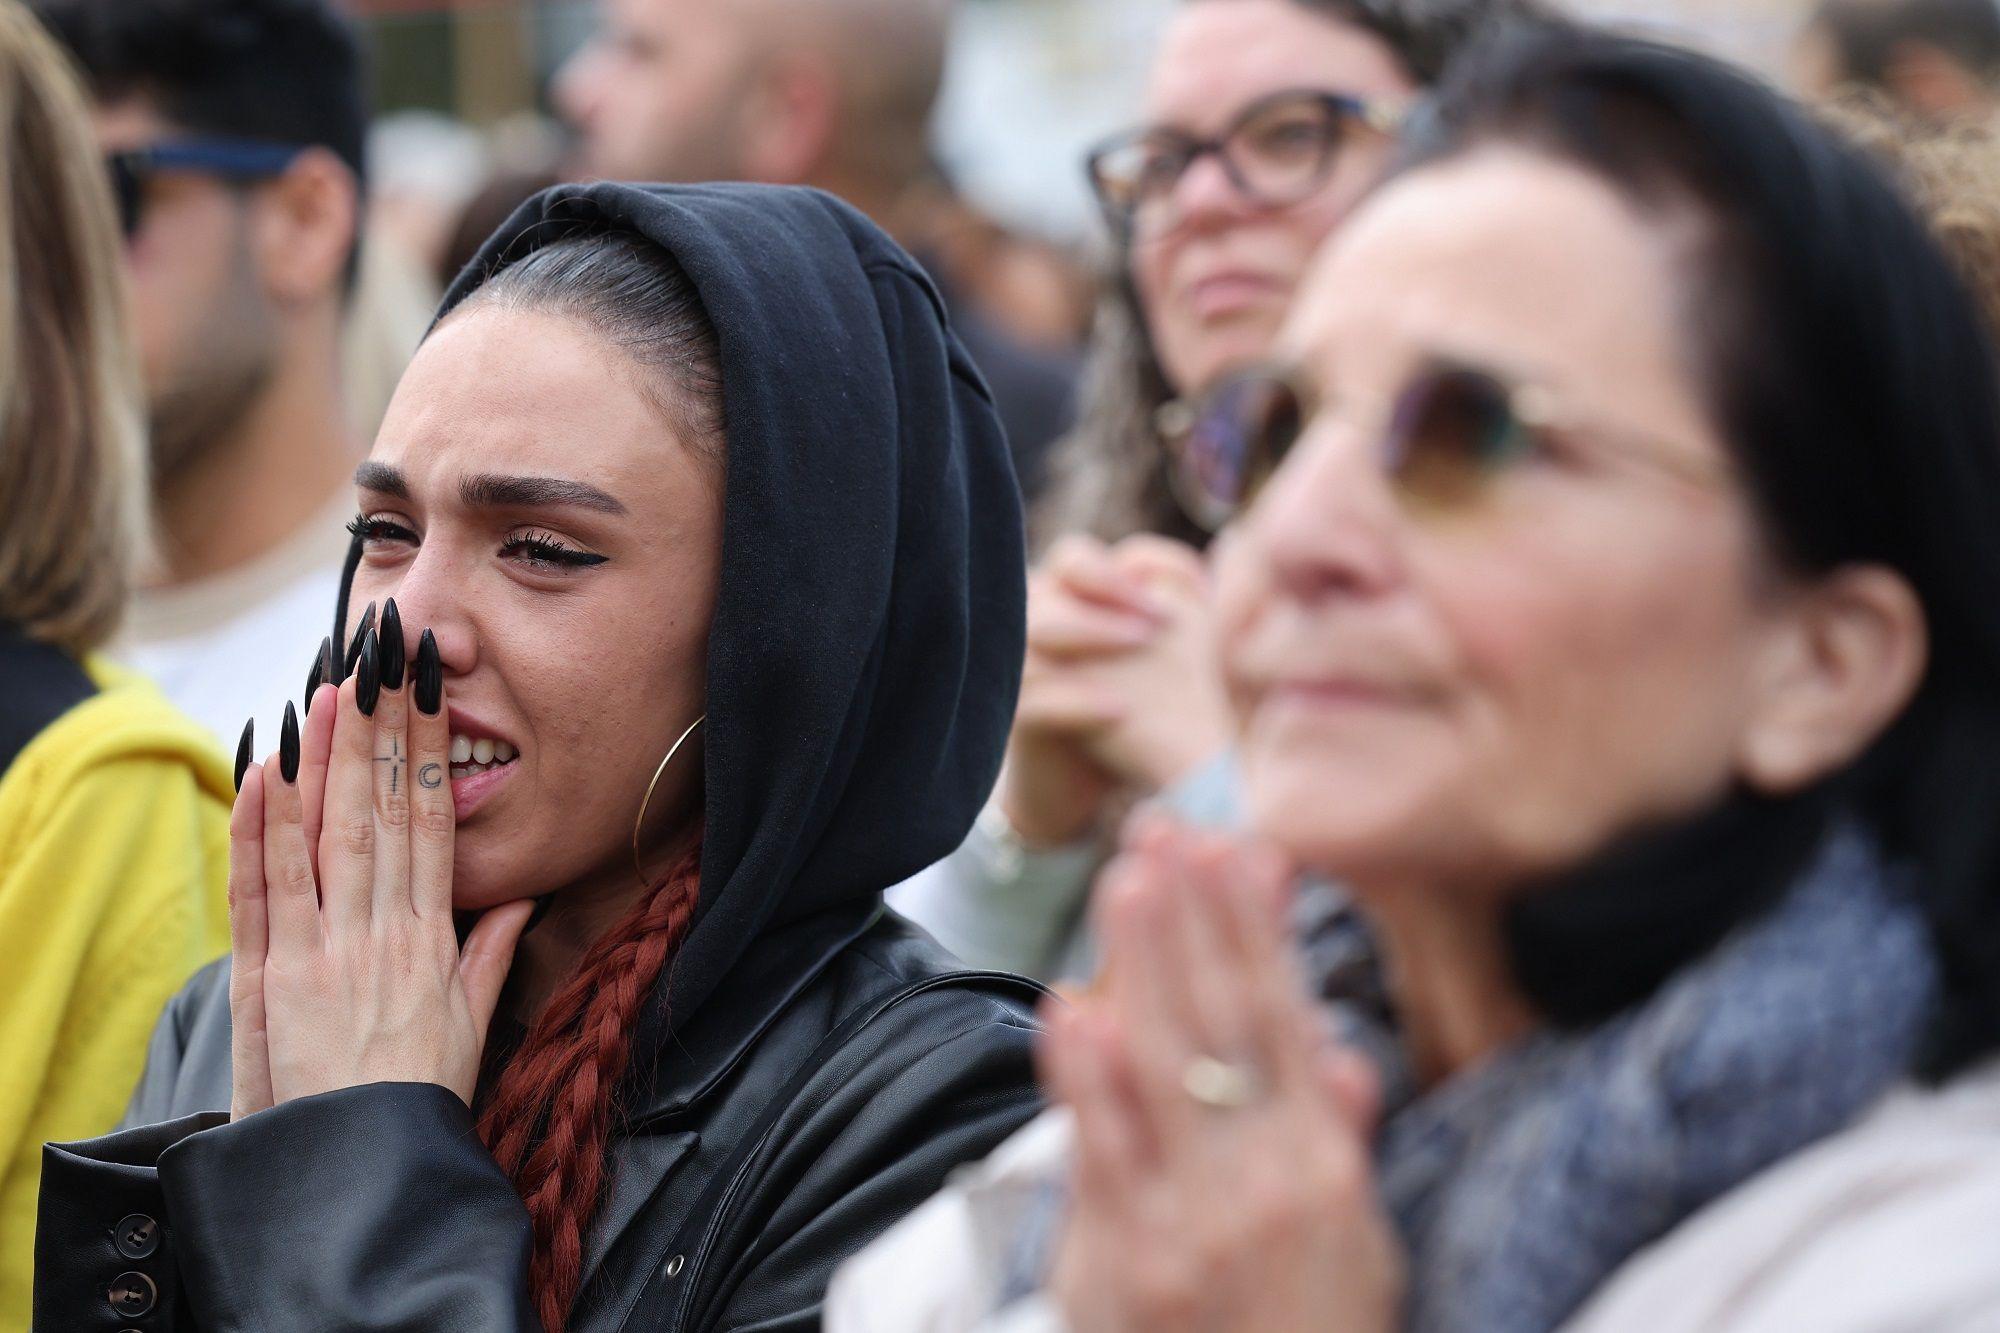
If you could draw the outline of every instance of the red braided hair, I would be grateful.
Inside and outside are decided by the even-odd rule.
[[[581,1281],[584,1235],[599,1206],[605,1185],[606,1150],[618,1087],[630,1061],[633,1032],[641,1009],[692,920],[699,892],[700,837],[651,895],[590,947],[567,982],[553,995],[503,1072],[478,1132],[525,1202],[532,1221],[534,1244],[529,1277],[531,1294],[547,1333],[562,1333]]]

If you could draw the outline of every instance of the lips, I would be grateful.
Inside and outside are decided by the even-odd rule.
[[[451,738],[448,762],[457,817],[462,821],[513,774],[521,754],[520,748],[496,728],[457,708],[451,708],[449,716]]]
[[[1225,270],[1203,275],[1184,284],[1182,290],[1185,304],[1199,318],[1206,321],[1223,319],[1252,310],[1264,310],[1275,304],[1282,304],[1287,296],[1286,285],[1268,276],[1245,270]]]

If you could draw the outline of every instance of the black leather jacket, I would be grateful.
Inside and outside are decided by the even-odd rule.
[[[586,1254],[586,1282],[569,1326],[578,1332],[818,1328],[820,1303],[835,1266],[936,1190],[955,1165],[981,1156],[1035,1113],[1031,1058],[1033,986],[1015,977],[961,970],[922,933],[877,905],[859,904],[816,914],[762,938],[674,1037],[653,1086],[614,1143],[610,1191]],[[130,1121],[166,1121],[45,1151],[34,1303],[36,1333],[366,1330],[540,1330],[524,1285],[531,1236],[524,1206],[474,1135],[471,1113],[453,1093],[431,1084],[375,1084],[296,1101],[230,1124],[227,961],[198,974],[162,1018]]]

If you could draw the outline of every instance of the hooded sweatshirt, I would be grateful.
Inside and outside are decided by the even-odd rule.
[[[530,201],[493,237],[447,294],[441,318],[509,262],[579,232],[633,232],[673,253],[699,292],[719,339],[727,435],[723,554],[707,667],[705,832],[698,914],[642,1017],[572,1329],[812,1328],[833,1266],[1033,1115],[1031,987],[1018,979],[967,971],[881,904],[881,892],[960,843],[992,786],[1010,723],[1024,650],[1025,584],[1021,510],[1006,446],[987,390],[949,330],[935,289],[919,268],[863,216],[824,193],[759,186],[637,187],[601,184],[553,189]],[[528,1218],[455,1095],[432,1084],[374,1084],[302,1099],[230,1124],[226,968],[198,976],[163,1018],[124,1133],[47,1150],[37,1252],[36,1329],[123,1327],[145,1303],[158,1329],[538,1329],[525,1288]],[[164,1239],[143,1257],[118,1248],[122,1217],[157,1218]]]

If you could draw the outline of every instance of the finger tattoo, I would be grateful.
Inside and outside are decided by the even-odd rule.
[[[421,786],[428,790],[434,790],[441,786],[443,781],[442,770],[440,765],[434,763],[425,765],[419,772],[417,778]]]
[[[391,737],[392,754],[388,756],[376,756],[375,763],[389,765],[390,789],[392,795],[399,794],[399,778],[403,763],[398,738]]]

